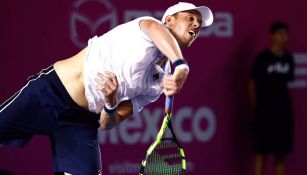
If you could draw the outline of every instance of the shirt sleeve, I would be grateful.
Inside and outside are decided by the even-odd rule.
[[[156,101],[159,97],[160,96],[153,96],[143,95],[139,95],[132,99],[131,100],[133,107],[133,115],[137,114],[138,113],[147,105],[151,103]]]
[[[136,19],[136,21],[138,24],[138,28],[141,32],[142,35],[146,40],[151,41],[152,41],[143,31],[140,26],[140,22],[144,20],[152,20],[162,24],[161,21],[158,20],[152,17],[148,16],[143,16],[145,17],[140,17]]]

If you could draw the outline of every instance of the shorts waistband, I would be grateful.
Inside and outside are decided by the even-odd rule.
[[[56,95],[63,97],[61,98],[64,100],[74,108],[75,108],[90,115],[89,117],[93,117],[94,115],[95,119],[97,116],[99,119],[99,114],[94,113],[79,106],[72,98],[67,91],[59,77],[54,68],[52,64],[51,66],[47,68],[42,70],[42,72],[49,72],[50,70],[49,76],[47,76],[47,79],[51,81],[50,82],[57,90],[59,94]]]

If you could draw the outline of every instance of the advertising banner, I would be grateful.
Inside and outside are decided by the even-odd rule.
[[[270,41],[269,30],[270,24],[278,20],[287,22],[290,27],[290,42],[287,48],[294,53],[296,66],[295,80],[289,84],[295,116],[295,137],[294,150],[287,161],[289,174],[301,174],[304,170],[307,141],[306,133],[307,129],[306,107],[307,101],[307,46],[304,34],[307,29],[307,12],[304,8],[307,4],[304,0],[288,1],[252,1],[240,0],[235,2],[231,1],[207,1],[193,0],[194,5],[207,5],[214,13],[214,22],[212,26],[201,30],[198,40],[189,48],[183,49],[183,54],[190,66],[190,73],[184,88],[174,99],[173,125],[180,142],[185,150],[188,163],[187,168],[189,175],[235,175],[252,174],[251,129],[252,118],[248,103],[247,84],[251,65],[256,54],[268,46]],[[22,1],[13,0],[0,2],[1,35],[0,98],[1,103],[19,90],[28,76],[36,73],[59,60],[67,58],[75,54],[87,45],[88,39],[96,35],[101,35],[118,25],[141,16],[151,16],[160,19],[167,8],[178,2],[158,0],[152,1],[133,0],[129,1],[111,0],[73,0],[57,1],[51,0],[37,1]],[[160,127],[163,118],[164,96],[162,95],[158,101],[148,106],[141,112],[109,131],[99,131],[99,139],[101,148],[103,175],[128,175],[137,174],[147,149],[153,141]],[[0,170],[10,171],[14,174],[52,174],[52,160],[50,143],[47,137],[41,136],[35,136],[24,148],[20,149],[0,147]]]

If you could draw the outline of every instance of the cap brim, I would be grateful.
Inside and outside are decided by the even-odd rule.
[[[202,17],[202,23],[201,27],[205,27],[210,26],[213,22],[213,14],[212,12],[208,7],[204,6],[200,6],[195,8],[194,9],[200,12]]]

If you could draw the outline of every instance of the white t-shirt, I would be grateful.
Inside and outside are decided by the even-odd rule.
[[[120,25],[99,37],[95,36],[88,41],[87,54],[84,63],[84,75],[85,93],[89,106],[89,110],[93,112],[99,113],[103,110],[104,104],[104,98],[101,91],[96,90],[96,84],[95,79],[98,73],[104,73],[106,70],[116,74],[119,85],[117,96],[118,102],[130,99],[132,101],[134,114],[142,110],[143,107],[152,102],[156,101],[163,92],[163,90],[160,85],[163,75],[170,72],[170,64],[168,60],[164,67],[164,71],[160,66],[154,64],[164,56],[158,49],[153,42],[141,29],[139,24],[141,20],[150,19],[160,22],[156,19],[151,17],[142,17]]]

